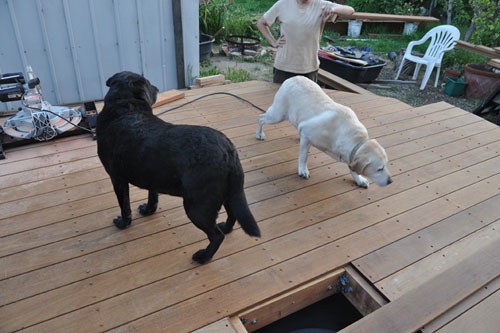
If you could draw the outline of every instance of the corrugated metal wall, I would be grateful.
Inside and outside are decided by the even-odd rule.
[[[45,99],[52,105],[102,99],[107,90],[104,82],[117,71],[128,70],[142,74],[155,84],[161,91],[178,88],[172,0],[0,0],[0,73],[26,72],[26,66],[31,65],[35,74],[40,78]],[[182,19],[175,22],[182,22],[186,84],[199,73],[199,51],[198,20],[192,17],[198,17],[199,0],[181,0]],[[0,110],[7,109],[11,106],[0,102]]]

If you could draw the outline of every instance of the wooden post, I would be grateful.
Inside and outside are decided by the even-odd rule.
[[[185,88],[186,84],[185,82],[184,63],[184,53],[183,38],[182,19],[182,15],[181,0],[173,0],[172,3],[174,29],[175,50],[176,56],[177,81],[178,88]]]

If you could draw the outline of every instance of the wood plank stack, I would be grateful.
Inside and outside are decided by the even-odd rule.
[[[195,81],[196,85],[190,87],[190,89],[202,88],[206,87],[223,85],[231,83],[231,81],[230,80],[226,80],[224,75],[220,74],[219,74],[211,76],[198,78],[195,79]]]

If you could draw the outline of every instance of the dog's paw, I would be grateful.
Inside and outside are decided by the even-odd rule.
[[[146,203],[142,204],[138,207],[138,209],[140,214],[144,216],[152,215],[157,209],[157,206],[150,206]]]
[[[192,255],[192,259],[196,262],[200,264],[204,264],[211,260],[212,257],[207,255],[206,250],[207,249],[201,249]]]
[[[308,170],[307,168],[303,170],[299,170],[298,174],[299,176],[300,177],[304,179],[309,179],[310,175]]]
[[[358,179],[355,179],[356,184],[361,187],[366,188],[370,187],[369,186],[369,182],[366,178],[359,176]]]
[[[114,225],[118,228],[121,229],[125,229],[130,226],[131,222],[131,219],[129,218],[122,218],[122,216],[117,216],[113,221]]]
[[[217,224],[218,228],[225,234],[228,234],[232,232],[233,228],[232,225],[230,228],[229,225],[225,222],[221,222]]]
[[[256,135],[256,139],[261,140],[265,140],[266,138],[266,137],[264,133],[265,132],[257,132]]]

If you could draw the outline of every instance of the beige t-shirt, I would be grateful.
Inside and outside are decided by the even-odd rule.
[[[284,46],[278,48],[274,64],[274,67],[280,70],[294,73],[303,74],[315,71],[319,68],[319,60],[317,55],[321,34],[321,28],[322,22],[320,16],[323,6],[340,6],[337,4],[323,0],[313,0],[306,6],[302,6],[298,4],[297,0],[278,0],[263,16],[269,26],[273,25],[279,19],[281,34],[285,36],[286,42]]]

